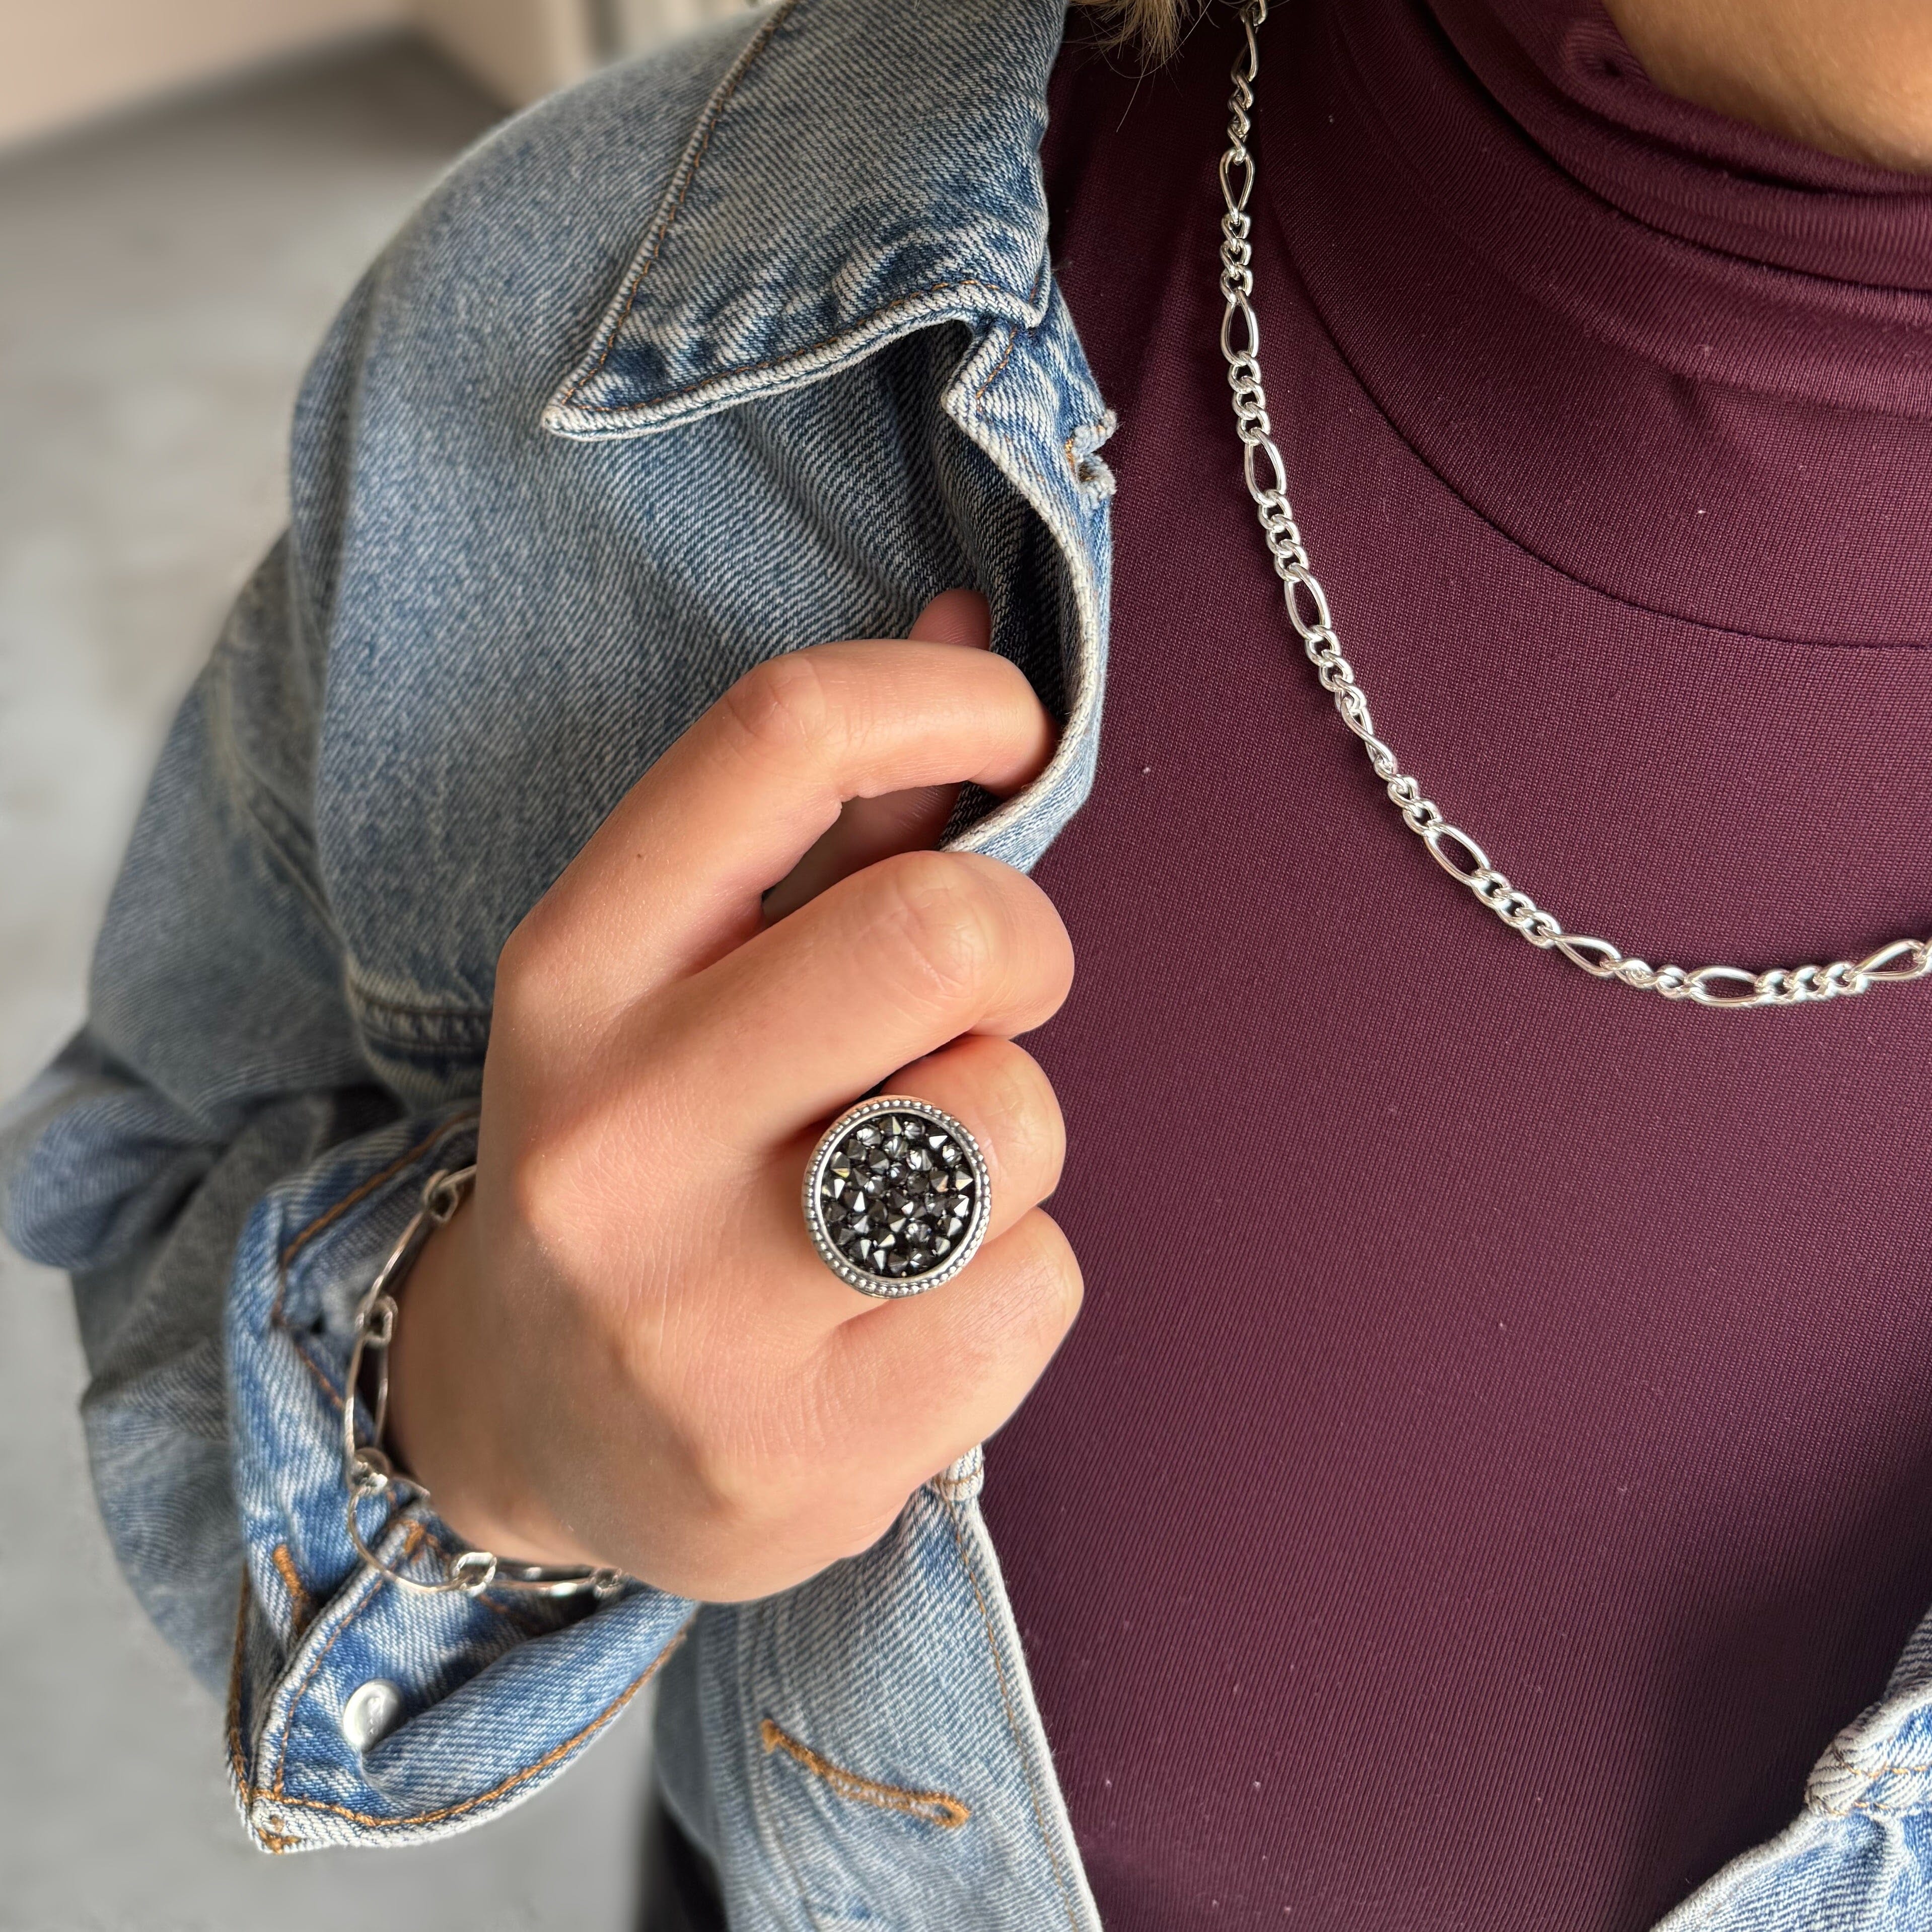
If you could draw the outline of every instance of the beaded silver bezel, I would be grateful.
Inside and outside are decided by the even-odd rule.
[[[976,1140],[961,1122],[928,1102],[904,1096],[888,1095],[869,1099],[848,1109],[831,1124],[816,1146],[806,1172],[801,1200],[806,1226],[819,1256],[835,1275],[860,1292],[876,1298],[896,1299],[923,1293],[953,1278],[969,1264],[982,1242],[990,1218],[990,1174]],[[836,1246],[821,1204],[824,1180],[832,1157],[850,1132],[870,1119],[890,1114],[915,1117],[929,1122],[958,1143],[973,1173],[974,1204],[968,1226],[939,1264],[917,1275],[880,1276],[854,1263]]]

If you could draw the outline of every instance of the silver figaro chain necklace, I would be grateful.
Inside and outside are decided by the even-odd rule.
[[[1862,993],[1880,984],[1916,980],[1932,972],[1932,938],[1898,938],[1860,961],[1751,970],[1717,964],[1691,971],[1672,964],[1654,968],[1606,940],[1567,932],[1558,919],[1491,865],[1480,844],[1446,818],[1374,730],[1366,694],[1340,644],[1326,596],[1313,572],[1288,497],[1286,467],[1272,433],[1259,360],[1260,333],[1254,308],[1250,204],[1256,170],[1248,143],[1258,62],[1257,32],[1267,18],[1268,0],[1248,0],[1240,14],[1245,40],[1232,70],[1228,146],[1219,166],[1224,200],[1220,287],[1226,305],[1220,336],[1243,454],[1243,472],[1283,595],[1287,615],[1341,718],[1357,738],[1402,820],[1445,872],[1533,946],[1555,951],[1592,976],[1712,1008],[1784,1006]]]

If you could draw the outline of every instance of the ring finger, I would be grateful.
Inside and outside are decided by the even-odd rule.
[[[961,1122],[974,1135],[989,1170],[991,1210],[987,1240],[995,1239],[1054,1191],[1064,1162],[1066,1131],[1057,1098],[1046,1072],[1024,1048],[1009,1040],[988,1036],[968,1036],[907,1068],[886,1083],[887,1092],[928,1101]]]

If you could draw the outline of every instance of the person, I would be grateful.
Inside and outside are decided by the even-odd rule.
[[[512,120],[442,183],[354,294],[310,373],[294,423],[291,528],[247,588],[164,752],[106,920],[85,1030],[9,1115],[6,1226],[26,1252],[71,1270],[93,1376],[83,1414],[107,1527],[148,1610],[227,1702],[226,1749],[247,1828],[267,1850],[410,1843],[480,1824],[560,1774],[647,1684],[656,1687],[659,1925],[926,1928],[1906,1928],[1932,1911],[1928,1312],[1914,1095],[1932,1036],[1922,836],[1932,710],[1932,30],[1896,0],[1296,0],[1192,20],[1138,0],[1137,52],[1052,0],[779,0]],[[978,1252],[950,1280],[914,1177],[952,1161]],[[830,1120],[876,1093],[880,1151]],[[856,1219],[878,1212],[912,1247],[860,1250]]]

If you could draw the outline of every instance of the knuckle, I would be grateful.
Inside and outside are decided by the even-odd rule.
[[[1057,1096],[1044,1070],[1024,1049],[1005,1041],[986,1041],[980,1054],[969,1099],[962,1098],[995,1171],[996,1186],[1001,1180],[1019,1179],[1038,1197],[1052,1190],[1064,1156],[1064,1126]]]
[[[551,923],[541,901],[512,932],[500,950],[496,964],[493,1005],[497,1019],[514,1028],[527,1028],[554,1010],[562,994],[565,970],[560,950],[550,930]]]
[[[742,750],[755,758],[794,758],[820,745],[833,725],[836,709],[820,666],[809,650],[789,652],[764,661],[741,676],[719,700],[718,716]]]
[[[710,1396],[688,1387],[658,1391],[658,1419],[689,1513],[712,1538],[728,1540],[744,1533],[760,1508],[768,1503],[770,1480],[748,1438]]]
[[[1022,1048],[1006,1044],[1006,1050],[997,1057],[989,1097],[992,1133],[1039,1151],[1057,1146],[1064,1135],[1060,1108],[1051,1081],[1036,1061]]]
[[[1024,1255],[1019,1262],[1024,1302],[1033,1312],[1037,1333],[1046,1346],[1055,1346],[1076,1318],[1084,1298],[1084,1281],[1079,1264],[1070,1242],[1055,1222],[1044,1214],[1035,1209],[1024,1225],[1029,1238]]]
[[[977,868],[950,855],[936,853],[908,854],[874,866],[873,922],[880,942],[880,963],[903,975],[902,986],[922,1005],[949,1011],[968,1006],[984,991],[996,971],[1002,946],[1002,910],[989,884]]]
[[[1030,938],[1028,954],[1030,967],[1025,990],[1042,1018],[1059,1010],[1071,988],[1076,969],[1072,940],[1058,911],[1047,894],[1033,880],[1016,874],[1024,890],[1022,898]]]
[[[698,1498],[699,1511],[711,1533],[728,1537],[745,1527],[760,1500],[757,1474],[734,1442],[707,1432],[693,1429],[686,1432],[680,1448],[687,1482]]]
[[[500,1182],[512,1225],[546,1252],[562,1258],[574,1244],[571,1238],[579,1223],[580,1187],[575,1178],[578,1164],[571,1142],[579,1136],[544,1135],[525,1136],[508,1154],[501,1168]]]
[[[513,1124],[496,1170],[510,1223],[562,1276],[589,1294],[605,1291],[613,1278],[608,1248],[614,1233],[610,1178],[629,1170],[637,1158],[636,1138],[627,1112],[604,1090],[572,1084],[523,1096],[526,1105]]]
[[[735,1380],[721,1382],[706,1378],[685,1381],[680,1390],[661,1401],[687,1488],[710,1533],[728,1540],[757,1540],[773,1526],[823,1505],[813,1481],[815,1460],[809,1445],[797,1439],[794,1400],[782,1390],[764,1384],[763,1414],[747,1414],[749,1384]]]

